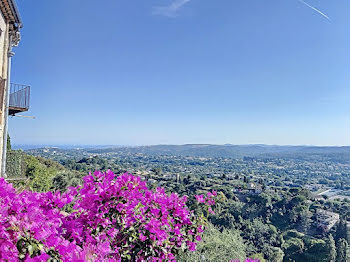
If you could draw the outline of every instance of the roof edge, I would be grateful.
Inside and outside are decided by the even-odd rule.
[[[18,28],[22,28],[23,26],[22,20],[20,16],[18,8],[16,3],[15,0],[8,0],[8,2],[10,6],[12,12],[16,20],[15,22],[17,23]]]

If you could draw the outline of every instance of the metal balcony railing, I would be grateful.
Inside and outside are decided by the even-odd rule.
[[[30,86],[26,85],[11,83],[10,89],[9,112],[10,115],[13,115],[17,113],[22,112],[28,111],[29,107],[30,99]]]

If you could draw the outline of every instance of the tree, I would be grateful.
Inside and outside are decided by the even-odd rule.
[[[27,166],[25,174],[29,181],[27,184],[28,188],[31,190],[39,192],[46,192],[50,190],[52,186],[52,180],[55,175],[56,175],[57,171],[58,170],[50,166],[49,168],[45,165],[40,162],[37,157],[27,155],[25,158],[26,168]]]
[[[248,245],[248,249],[247,250],[249,254],[259,253],[263,253],[269,258],[268,252],[269,247],[276,246],[280,246],[280,241],[278,232],[275,226],[266,223],[260,218],[256,218],[251,221],[245,220],[241,228],[243,237]]]
[[[306,249],[296,261],[320,262],[329,262],[328,257],[329,254],[327,248],[327,243],[323,240],[319,239],[305,238],[306,245]]]
[[[344,239],[340,239],[338,242],[337,247],[337,251],[336,262],[343,262],[348,261],[348,242]]]
[[[305,245],[302,239],[294,237],[290,237],[292,238],[287,239],[283,246],[284,250],[284,252],[286,255],[286,261],[294,261],[304,252],[305,246]]]
[[[283,261],[284,253],[280,248],[276,247],[273,247],[271,248],[272,254],[270,257],[270,260],[268,261],[275,262],[281,262]]]
[[[203,236],[203,241],[199,242],[196,252],[186,252],[180,254],[177,260],[180,262],[194,262],[201,261],[214,262],[221,261],[238,260],[243,261],[246,257],[246,248],[242,238],[237,230],[229,229],[225,229],[221,232],[218,228],[211,224],[208,225]]]
[[[343,219],[341,219],[338,224],[337,227],[335,236],[335,240],[337,241],[342,238],[346,240],[347,240],[347,222]]]
[[[305,234],[308,230],[311,224],[311,220],[309,216],[309,212],[307,210],[303,210],[300,215],[299,220],[300,227]]]
[[[64,171],[65,172],[61,172],[57,173],[55,177],[53,177],[52,182],[52,189],[54,190],[58,190],[62,192],[66,191],[68,187],[74,186],[72,187],[74,187],[82,183],[81,179],[75,174],[70,172]]]
[[[9,134],[7,134],[7,149],[8,151],[12,150],[11,141]]]
[[[334,239],[332,235],[333,234],[329,234],[327,241],[328,257],[328,261],[331,262],[335,262],[336,260],[337,252]]]
[[[256,254],[255,254],[251,256],[249,256],[253,259],[255,259],[261,262],[266,262],[266,261],[263,254],[259,253],[258,253]]]
[[[156,177],[160,177],[162,173],[162,169],[158,167],[156,168],[154,168],[150,171],[154,172],[154,173]]]

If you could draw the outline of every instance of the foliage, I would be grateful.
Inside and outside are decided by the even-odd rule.
[[[7,148],[8,152],[10,150],[12,150],[11,141],[10,135],[8,133],[7,135]]]
[[[327,247],[329,251],[328,257],[328,261],[331,262],[335,262],[337,253],[336,251],[336,247],[334,239],[332,235],[330,233],[327,240]]]
[[[276,247],[272,247],[271,250],[273,252],[270,259],[270,262],[282,262],[284,257],[284,253],[281,248]]]
[[[302,261],[319,262],[328,262],[329,251],[327,248],[326,242],[324,240],[314,239],[309,239],[305,237],[304,238],[305,248],[304,252],[298,257],[299,256],[295,256]]]
[[[54,190],[58,190],[62,192],[64,192],[70,187],[75,187],[81,184],[82,184],[82,180],[80,177],[80,175],[72,173],[73,172],[67,171],[66,170],[64,171],[58,172],[52,180],[52,189]]]
[[[26,170],[25,155],[23,151],[15,150],[9,150],[7,151],[6,164],[6,173],[9,178],[24,178]]]
[[[231,229],[225,229],[221,230],[213,225],[209,224],[206,229],[203,235],[203,241],[198,244],[197,251],[194,253],[182,253],[179,257],[178,261],[183,262],[189,262],[204,261],[211,262],[235,260],[243,261],[246,257],[245,249],[246,249],[243,239],[239,236],[239,231]]]
[[[48,168],[52,168],[58,171],[63,171],[65,170],[64,166],[63,166],[57,162],[50,159],[45,158],[38,156],[36,158],[40,163],[44,165]]]
[[[268,259],[274,257],[274,252],[271,247],[278,246],[282,243],[278,233],[277,228],[272,225],[265,224],[261,218],[257,218],[250,221],[243,221],[244,226],[241,228],[244,239],[246,239],[248,255],[258,253],[262,250]]]
[[[326,189],[341,189],[343,197],[350,196],[350,162],[339,158],[326,148],[299,148],[310,152],[306,154],[300,152],[295,155],[294,148],[284,148],[284,153],[276,153],[268,157],[264,154],[251,155],[248,151],[237,158],[231,152],[224,157],[219,151],[231,150],[233,147],[222,146],[217,148],[217,154],[213,152],[216,147],[189,145],[170,147],[166,146],[104,149],[69,149],[49,148],[30,150],[31,154],[49,157],[60,162],[67,170],[57,173],[53,180],[53,187],[64,191],[66,187],[80,183],[80,173],[92,170],[109,168],[119,173],[125,170],[138,174],[145,180],[150,188],[164,187],[165,191],[189,196],[187,206],[197,211],[198,205],[193,196],[215,189],[226,197],[225,201],[216,204],[215,215],[209,215],[209,221],[221,230],[225,229],[239,231],[245,245],[247,256],[260,254],[262,259],[270,261],[278,260],[291,261],[321,261],[326,262],[331,251],[326,244],[327,232],[318,229],[323,220],[316,213],[317,208],[338,213],[343,221],[337,226],[332,227],[331,231],[337,243],[340,238],[349,239],[345,221],[350,221],[350,200],[341,198],[330,197],[326,200],[318,197],[319,192]],[[276,148],[279,152],[283,148]],[[260,190],[253,190],[254,186]]]
[[[76,186],[82,183],[82,175],[73,171],[69,171],[63,166],[57,162],[52,160],[43,158],[39,156],[34,157],[26,154],[20,150],[11,150],[7,152],[7,166],[6,164],[7,176],[10,178],[16,178],[15,187],[24,187],[32,191],[43,192],[51,190],[60,190],[61,192],[65,191],[70,186]]]
[[[116,176],[110,171],[105,173],[97,172],[84,178],[84,185],[70,188],[67,193],[39,193],[28,191],[17,193],[11,184],[7,184],[4,179],[0,179],[0,260],[15,261],[55,261],[59,260],[66,261],[159,261],[159,259],[173,261],[180,250],[187,250],[194,251],[204,229],[205,218],[199,214],[195,214],[186,207],[187,197],[180,197],[176,194],[166,195],[163,189],[159,188],[154,192],[147,189],[145,183],[138,178],[126,173],[120,176]],[[214,205],[215,192],[202,196],[197,196],[204,210],[209,210],[209,206]],[[72,209],[71,213],[63,212]]]
[[[341,262],[348,261],[347,259],[349,258],[348,249],[349,248],[348,243],[345,239],[339,239],[337,246],[337,251],[336,262]]]
[[[346,221],[343,219],[341,219],[338,224],[337,227],[335,235],[335,240],[338,241],[339,239],[343,239],[347,240],[348,238],[349,229],[348,231],[347,221]]]
[[[301,239],[297,238],[289,238],[285,243],[283,247],[288,256],[286,257],[287,261],[293,261],[292,257],[293,258],[300,256],[300,254],[302,254],[304,250],[304,243]]]
[[[251,257],[256,260],[260,262],[266,262],[266,261],[263,254],[259,253],[252,255]]]
[[[40,162],[38,158],[31,156],[26,156],[25,160],[26,164],[26,177],[29,178],[28,188],[33,191],[40,192],[44,192],[49,191],[52,186],[52,180],[56,173],[56,169],[47,166]]]
[[[328,262],[329,256],[330,251],[327,244],[325,240],[314,239],[307,236],[299,232],[294,230],[287,231],[284,236],[285,242],[283,245],[284,252],[285,254],[284,261],[299,261],[320,262]]]

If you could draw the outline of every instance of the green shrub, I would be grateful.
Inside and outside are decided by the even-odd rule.
[[[178,258],[178,262],[193,262],[202,261],[211,262],[224,261],[235,260],[237,259],[243,261],[246,257],[246,248],[242,238],[240,236],[238,231],[230,229],[224,229],[222,232],[216,227],[211,224],[209,224],[203,236],[203,241],[199,243],[197,247],[197,251],[193,253],[182,253]]]
[[[57,171],[55,168],[49,167],[49,168],[45,165],[40,162],[36,157],[27,155],[25,158],[26,166],[26,171],[25,175],[29,180],[27,186],[29,189],[38,192],[44,192],[49,191],[52,186],[52,180],[55,175],[56,175]]]
[[[25,178],[26,168],[25,155],[23,151],[15,150],[9,150],[8,152],[7,150],[6,167],[6,173],[8,178]]]

